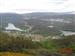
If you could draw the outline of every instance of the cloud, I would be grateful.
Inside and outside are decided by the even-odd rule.
[[[49,11],[54,12],[62,12],[71,11],[75,11],[75,9],[74,4],[75,6],[74,0],[0,0],[0,12],[12,12],[10,11],[15,12],[20,12],[18,13],[23,12],[21,13],[26,12],[33,12],[44,11],[51,12]]]
[[[63,6],[67,9],[65,10],[74,11],[75,11],[75,1],[73,0],[68,0],[68,1],[63,3],[62,6]]]

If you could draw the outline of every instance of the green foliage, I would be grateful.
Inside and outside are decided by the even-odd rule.
[[[50,39],[49,40],[45,40],[41,42],[42,46],[42,47],[47,49],[52,50],[56,49],[56,45],[52,42],[54,41]]]
[[[0,33],[0,51],[5,51],[9,50],[12,51],[10,50],[15,51],[20,51],[26,49],[34,49],[39,48],[39,44],[33,42],[31,38],[29,38],[21,36],[17,37],[9,36],[8,34],[4,33]]]
[[[39,42],[33,41],[32,40],[30,37],[20,36],[15,37],[11,36],[8,35],[8,34],[1,32],[0,33],[0,51],[25,51],[27,49],[46,49],[51,51],[55,51],[59,48],[64,48],[62,47],[67,48],[68,48],[68,47],[73,49],[74,53],[75,51],[75,36],[69,36],[65,37],[65,36],[61,39],[49,39],[51,38],[43,40]]]
[[[42,41],[41,40],[42,47],[48,49],[52,51],[52,50],[56,50],[62,48],[72,48],[75,53],[75,36],[65,36],[67,37],[64,36],[63,38],[59,39],[49,39]]]

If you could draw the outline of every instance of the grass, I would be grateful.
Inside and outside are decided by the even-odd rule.
[[[33,56],[31,54],[21,53],[9,52],[0,52],[0,56]]]

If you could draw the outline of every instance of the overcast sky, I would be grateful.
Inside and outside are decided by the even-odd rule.
[[[74,0],[0,0],[0,12],[10,12],[23,13],[36,12],[64,12],[75,11],[75,4]]]

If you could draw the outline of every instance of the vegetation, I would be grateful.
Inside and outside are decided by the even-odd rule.
[[[0,55],[2,55],[1,52],[3,51],[3,52],[8,52],[9,51],[9,52],[20,52],[20,53],[29,53],[29,54],[34,54],[34,56],[38,55],[38,56],[42,56],[42,55],[53,55],[53,53],[57,55],[62,52],[62,48],[63,48],[63,50],[66,52],[65,50],[66,50],[66,48],[72,48],[68,50],[71,50],[72,49],[73,53],[75,53],[75,35],[72,36],[67,36],[67,37],[64,36],[63,38],[60,39],[51,39],[49,38],[50,39],[43,40],[39,42],[36,42],[36,41],[32,41],[31,37],[19,36],[19,37],[17,36],[17,37],[9,36],[7,33],[0,32],[0,51],[2,51],[0,52]],[[59,48],[61,51],[59,52]],[[65,48],[65,49],[64,48]],[[11,53],[10,53],[11,54]],[[56,53],[57,53],[57,54]]]
[[[24,36],[14,37],[7,35],[9,34],[4,33],[0,33],[0,51],[21,51],[25,49],[31,49],[35,48],[33,49],[40,48],[39,45],[38,43],[37,45],[37,42],[34,43],[31,38],[23,37]]]
[[[18,53],[8,52],[0,52],[0,56],[33,56],[30,54],[28,54],[24,53],[26,54],[22,53]]]

